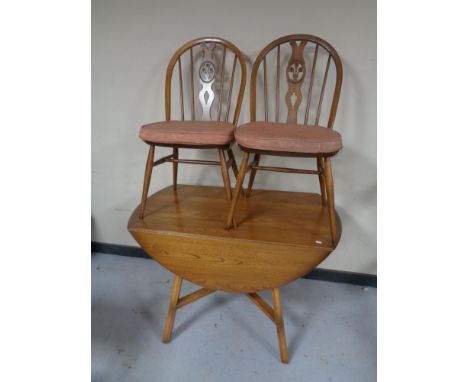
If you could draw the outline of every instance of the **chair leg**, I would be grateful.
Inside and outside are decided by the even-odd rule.
[[[336,246],[337,237],[336,218],[334,204],[334,188],[330,158],[325,158],[324,163],[324,168],[325,182],[327,194],[328,213],[329,213],[330,226],[332,238],[332,242],[333,246]]]
[[[169,343],[172,332],[175,316],[181,288],[182,282],[183,279],[179,276],[175,275],[169,306],[167,317],[163,334],[163,343]]]
[[[272,296],[274,311],[274,319],[277,329],[277,333],[280,352],[280,358],[283,363],[288,363],[289,361],[288,356],[288,352],[285,333],[282,310],[280,294],[279,288],[274,288],[272,292]]]
[[[321,174],[319,174],[320,190],[322,199],[322,206],[326,206],[327,204],[326,195],[325,182],[323,173]],[[323,171],[324,166],[323,163],[323,158],[319,158],[321,157],[317,158],[317,169]]]
[[[143,190],[142,195],[139,214],[139,219],[143,219],[144,215],[144,211],[146,206],[147,197],[150,183],[152,173],[154,157],[154,151],[155,147],[154,145],[150,145],[149,151],[148,153],[146,166],[145,171]]]
[[[225,154],[223,149],[219,148],[218,150],[219,152],[220,162],[222,175],[227,198],[228,206],[230,206],[231,205],[232,195],[231,187],[230,178],[227,166]],[[234,218],[233,221],[234,228],[237,228],[237,225]]]
[[[233,223],[233,219],[236,206],[241,192],[242,186],[244,180],[248,165],[249,153],[244,151],[243,160],[237,178],[236,185],[233,197],[231,203],[227,220],[226,225],[226,229],[230,229]]]
[[[231,148],[230,148],[227,150],[229,159],[231,160],[233,172],[236,178],[237,178],[238,174],[238,168],[237,163],[235,157]]]
[[[231,161],[231,163],[232,169],[236,179],[237,179],[238,173],[239,172],[238,169],[237,163],[235,157],[231,148],[230,148],[226,151],[228,152],[228,156]],[[244,197],[245,194],[243,187],[242,189],[241,187],[241,192]]]
[[[178,162],[173,162],[173,189],[174,191],[177,190],[177,184],[178,166]],[[173,159],[177,159],[179,158],[178,153],[179,148],[175,147],[173,149]]]
[[[256,169],[252,168],[251,171],[250,175],[249,182],[246,194],[246,197],[249,197],[251,193],[252,188],[257,171]],[[253,162],[253,166],[258,166],[258,165],[260,161],[260,154],[255,154],[254,157]]]

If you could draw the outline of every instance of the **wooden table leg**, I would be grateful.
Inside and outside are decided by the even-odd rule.
[[[247,297],[265,313],[276,325],[279,347],[281,361],[286,364],[289,363],[288,353],[283,318],[281,303],[280,292],[278,288],[272,289],[273,308],[256,293],[246,293]],[[205,288],[202,288],[179,299],[183,277],[175,275],[170,301],[168,313],[166,320],[163,336],[163,343],[169,343],[172,332],[177,309],[191,303],[216,291]]]
[[[272,292],[274,310],[274,314],[275,322],[277,329],[278,340],[280,352],[280,358],[283,363],[289,363],[288,354],[283,318],[281,303],[280,293],[279,288],[274,288]]]
[[[169,343],[170,339],[172,333],[175,316],[181,288],[182,282],[183,279],[179,276],[175,275],[171,296],[169,306],[168,312],[165,325],[163,336],[163,343]]]

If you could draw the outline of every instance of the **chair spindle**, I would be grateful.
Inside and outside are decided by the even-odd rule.
[[[226,123],[228,121],[229,117],[231,102],[232,91],[234,80],[236,67],[237,61],[237,57],[234,57],[233,67],[231,75],[230,87],[229,88],[228,98],[226,114],[225,119]]]
[[[226,47],[225,45],[223,50],[222,67],[220,84],[219,100],[218,109],[218,121],[220,121],[221,115],[222,104],[223,98],[224,78],[225,63],[226,51]]]
[[[264,80],[264,96],[265,116],[265,121],[268,122],[268,98],[267,79],[267,72],[266,55],[263,60],[263,64]]]
[[[307,99],[306,114],[305,112],[304,124],[307,125],[308,123],[310,106],[313,87],[315,75],[315,71],[319,45],[317,44],[316,44],[313,61],[311,75],[308,93]]]
[[[329,53],[328,57],[327,64],[324,76],[324,78],[320,95],[320,98],[317,110],[317,113],[315,121],[315,125],[317,125],[319,122],[321,110],[321,107],[323,99],[325,89],[326,85],[329,68],[331,59],[331,55]]]
[[[179,56],[178,62],[179,76],[180,92],[180,96],[181,102],[180,100],[181,110],[181,116],[182,120],[185,120],[184,115],[184,105],[183,88],[182,75],[181,60]]]
[[[191,83],[192,103],[191,108],[192,116],[192,120],[195,120],[195,111],[194,88],[194,84],[193,65],[193,51],[191,47],[190,49],[190,65]]]
[[[280,45],[278,45],[277,50],[277,61],[276,80],[276,98],[275,117],[275,122],[279,122],[279,97],[280,85],[279,81],[280,71]]]

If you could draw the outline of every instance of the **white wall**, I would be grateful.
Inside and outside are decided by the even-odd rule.
[[[376,0],[322,0],[306,1],[262,0],[201,0],[184,2],[173,0],[92,0],[92,240],[116,244],[137,245],[126,229],[129,216],[140,200],[147,146],[138,137],[139,126],[145,123],[164,119],[164,78],[166,66],[175,49],[192,38],[204,36],[217,36],[225,38],[236,44],[252,61],[261,48],[274,39],[286,34],[303,33],[318,35],[331,43],[341,56],[344,67],[344,82],[335,127],[343,136],[344,150],[333,159],[336,203],[343,225],[342,239],[337,249],[320,267],[326,268],[376,274]],[[257,176],[255,187],[296,191],[319,191],[318,182],[313,176],[260,172]],[[211,185],[222,185],[219,169],[211,166],[181,165],[178,170],[180,183]],[[171,184],[171,165],[159,166],[152,180],[150,193]],[[216,154],[198,150],[183,150],[182,154],[187,157],[216,159]],[[284,166],[302,166],[305,160],[271,158],[262,163],[277,163],[281,161]],[[248,121],[248,91],[241,114],[240,123]],[[169,149],[158,149],[160,155],[169,154]]]

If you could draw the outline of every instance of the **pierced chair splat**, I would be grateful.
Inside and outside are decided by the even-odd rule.
[[[236,207],[246,173],[250,170],[250,176],[245,196],[249,197],[258,170],[318,175],[323,206],[328,207],[331,235],[335,246],[337,242],[337,226],[334,205],[334,189],[330,158],[342,149],[341,135],[333,130],[341,89],[343,73],[341,60],[335,49],[326,41],[316,36],[301,34],[281,37],[267,45],[258,55],[252,67],[250,86],[250,106],[251,122],[238,127],[235,132],[235,139],[243,153],[243,157],[226,224],[227,230],[234,225],[234,216]],[[316,169],[301,169],[260,165],[261,155],[283,156],[311,158],[316,158]],[[257,111],[263,109],[263,121],[257,121]],[[321,123],[323,117],[321,112],[328,108],[328,118]],[[274,120],[270,121],[270,112],[274,108]],[[257,103],[257,92],[260,99],[263,95],[263,103]],[[315,110],[313,124],[308,121]],[[274,84],[270,96],[269,82]],[[249,164],[249,158],[253,153],[253,160]],[[284,105],[279,101],[283,94]],[[266,70],[270,64],[274,70]]]
[[[140,128],[140,138],[149,145],[139,216],[140,220],[144,218],[147,199],[153,167],[169,162],[173,163],[173,190],[177,189],[178,163],[212,165],[220,165],[227,200],[229,205],[232,197],[229,170],[230,168],[237,177],[238,169],[232,150],[234,139],[234,131],[238,121],[246,82],[246,66],[244,56],[236,46],[223,38],[210,37],[196,39],[185,44],[173,55],[167,67],[165,83],[165,121],[147,124]],[[220,161],[207,160],[181,159],[178,154],[180,148],[201,149],[217,149]],[[155,147],[171,147],[173,153],[154,161]],[[180,106],[179,120],[173,117],[172,101],[178,99]],[[178,77],[176,81],[173,77]]]

